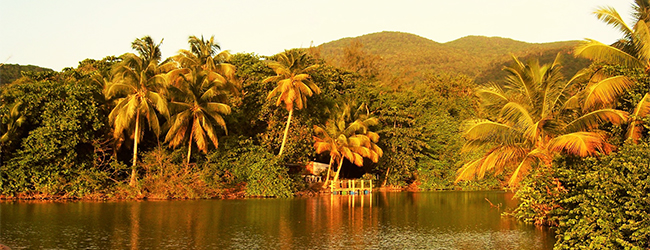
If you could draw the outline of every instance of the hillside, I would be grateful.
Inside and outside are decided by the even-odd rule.
[[[6,64],[0,66],[0,86],[6,84],[10,83],[22,76],[21,72],[25,71],[30,72],[28,71],[36,72],[53,71],[52,69],[44,68],[38,66],[30,65]]]
[[[505,38],[495,37],[469,36],[445,43],[440,43],[412,34],[400,32],[380,32],[353,38],[345,38],[323,44],[319,46],[322,57],[327,61],[335,65],[342,65],[343,51],[355,39],[363,44],[363,50],[380,58],[376,64],[385,72],[391,72],[394,77],[407,76],[412,76],[416,79],[424,77],[428,74],[436,74],[446,72],[465,74],[475,78],[477,83],[483,83],[489,81],[501,80],[503,75],[501,70],[504,65],[512,61],[511,54],[526,60],[532,57],[540,58],[543,63],[553,60],[557,53],[564,53],[563,60],[565,67],[565,75],[572,75],[580,68],[588,65],[588,60],[575,58],[569,54],[577,44],[577,41],[572,41],[537,44],[523,42]]]

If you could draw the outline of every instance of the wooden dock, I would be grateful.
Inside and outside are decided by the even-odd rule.
[[[332,194],[345,195],[368,194],[372,193],[373,185],[372,180],[363,180],[357,179],[359,180],[340,180],[336,182],[332,182],[330,186]]]

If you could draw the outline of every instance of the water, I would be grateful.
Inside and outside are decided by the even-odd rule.
[[[553,234],[546,229],[522,224],[499,215],[506,210],[512,210],[516,205],[511,193],[491,191],[487,192],[471,192],[452,191],[448,192],[394,193],[377,193],[359,196],[324,196],[307,198],[279,199],[100,202],[0,202],[0,242],[14,249],[344,249],[551,249],[554,242]]]

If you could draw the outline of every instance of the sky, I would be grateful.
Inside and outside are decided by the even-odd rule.
[[[59,71],[66,67],[75,67],[85,58],[100,59],[112,55],[118,56],[132,51],[130,45],[136,39],[148,35],[158,41],[164,39],[161,48],[164,58],[174,55],[179,49],[188,49],[187,40],[190,35],[209,37],[214,35],[222,49],[235,53],[241,52],[271,55],[293,48],[304,48],[344,38],[385,31],[400,31],[414,34],[442,43],[471,35],[496,36],[534,43],[574,40],[593,39],[610,44],[622,36],[616,30],[598,20],[592,13],[598,6],[613,6],[629,24],[632,0],[403,0],[399,1],[371,0],[276,0],[186,0],[182,1],[160,0],[0,0],[0,63],[29,64],[53,69]]]

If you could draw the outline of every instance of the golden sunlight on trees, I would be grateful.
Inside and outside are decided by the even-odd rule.
[[[481,108],[487,118],[472,121],[467,125],[464,135],[467,140],[463,150],[481,150],[485,152],[483,156],[464,165],[457,172],[457,181],[481,178],[489,171],[499,174],[506,171],[511,174],[509,185],[516,185],[532,167],[550,167],[554,154],[563,153],[585,157],[599,153],[606,154],[612,150],[612,146],[606,141],[606,132],[599,129],[600,125],[610,122],[614,124],[624,123],[628,117],[626,112],[605,107],[613,100],[607,97],[619,95],[619,90],[631,83],[609,78],[603,79],[580,73],[567,82],[560,74],[559,55],[553,64],[539,65],[538,61],[531,61],[525,64],[514,58],[514,65],[505,68],[508,74],[504,86],[493,84],[479,87],[476,92],[480,100]],[[579,85],[584,81],[588,81],[585,87]]]
[[[295,109],[299,110],[307,106],[307,97],[316,94],[320,94],[320,89],[311,79],[310,73],[320,65],[311,64],[307,53],[301,50],[294,49],[285,51],[277,55],[267,64],[277,75],[268,77],[261,82],[265,83],[274,82],[278,85],[267,95],[267,100],[277,97],[275,105],[279,107],[282,102],[289,112],[283,138],[281,147],[278,156],[282,155],[285,145],[292,116]]]

